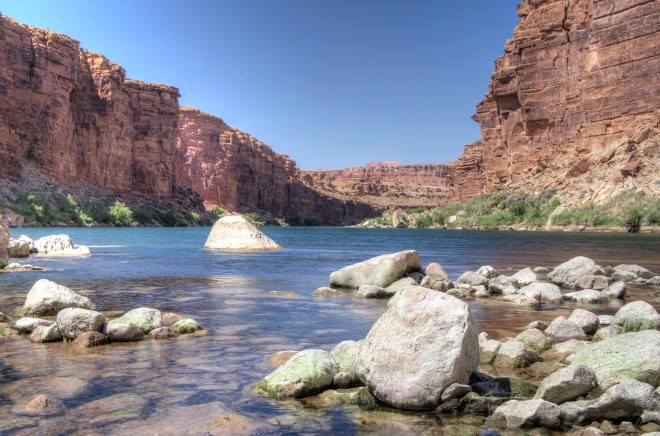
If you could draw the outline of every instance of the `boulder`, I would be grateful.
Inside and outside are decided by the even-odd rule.
[[[5,215],[0,218],[0,219],[4,219],[5,223],[8,227],[22,227],[25,223],[25,218],[24,216],[13,211],[9,209],[5,209]]]
[[[48,326],[55,325],[55,322],[31,317],[24,317],[19,319],[15,323],[14,328],[20,333],[25,333],[23,334],[31,333],[36,327],[41,326]]]
[[[51,235],[40,238],[34,241],[34,251],[40,255],[61,256],[85,256],[91,254],[88,247],[74,244],[69,236],[64,234],[60,235]]]
[[[478,337],[479,350],[480,354],[480,364],[492,364],[502,344],[501,342],[493,339],[488,339],[486,332],[481,332]]]
[[[518,292],[519,294],[538,299],[543,304],[553,304],[555,305],[562,304],[563,301],[561,292],[558,286],[548,283],[535,282],[521,288]]]
[[[655,286],[660,286],[660,276],[655,276],[651,278],[647,280],[646,280],[645,284]]]
[[[460,398],[469,393],[472,392],[472,388],[468,385],[454,383],[448,387],[444,390],[441,396],[441,401],[445,402],[455,398]]]
[[[334,359],[338,367],[338,371],[345,373],[349,378],[349,384],[353,384],[359,382],[358,372],[359,356],[360,347],[362,346],[363,341],[356,341],[348,340],[340,343],[330,352],[330,356]]]
[[[546,350],[551,347],[551,343],[547,336],[540,330],[533,328],[524,331],[518,334],[515,339],[519,342],[524,344],[536,352],[540,353]]]
[[[95,331],[88,331],[79,335],[73,342],[73,346],[80,348],[89,348],[107,344],[109,342],[108,337],[99,332]]]
[[[522,401],[516,400],[511,400],[498,407],[493,414],[492,419],[492,423],[495,427],[505,429],[511,429],[533,427],[560,428],[562,424],[561,413],[560,407],[553,403],[540,399]]]
[[[360,349],[359,358],[359,373],[371,393],[381,402],[398,408],[417,410],[431,410],[439,404],[442,392],[453,383],[465,384],[479,364],[478,331],[467,304],[446,294],[417,286],[411,286],[400,291],[389,301],[387,310],[374,324]]]
[[[312,295],[322,297],[338,296],[340,293],[339,291],[328,287],[321,287],[312,292]]]
[[[615,272],[612,274],[612,278],[617,281],[630,282],[631,282],[635,281],[639,279],[639,276],[631,272],[627,271],[618,271],[620,272]]]
[[[162,313],[161,320],[161,324],[164,326],[170,326],[172,325],[183,318],[182,316],[175,313],[169,312],[165,312],[167,313]]]
[[[242,251],[263,251],[280,250],[283,248],[256,228],[256,227],[241,216],[225,216],[217,221],[214,225],[203,247],[213,250]]]
[[[548,275],[549,280],[561,287],[571,289],[575,289],[578,281],[581,276],[590,275],[605,275],[605,271],[592,260],[582,256],[578,256],[558,266],[551,272]]]
[[[66,308],[59,312],[56,319],[57,325],[64,338],[71,340],[75,339],[83,333],[87,332],[100,331],[103,327],[106,320],[102,313],[90,310],[78,308]]]
[[[500,301],[517,305],[522,306],[528,307],[534,310],[541,310],[541,303],[539,299],[531,297],[525,295],[515,294],[509,295],[503,295],[497,298]]]
[[[513,279],[519,288],[521,288],[530,284],[538,281],[538,278],[531,268],[527,267],[527,268],[522,269],[517,272],[510,277]]]
[[[30,342],[41,343],[61,341],[63,337],[57,325],[54,323],[48,326],[44,325],[39,325],[33,329],[30,335]]]
[[[550,349],[543,353],[543,357],[547,360],[551,360],[566,363],[570,363],[575,357],[577,353],[590,347],[593,345],[592,341],[572,339],[567,341],[554,344]]]
[[[499,274],[492,266],[488,265],[484,265],[477,269],[476,273],[481,275],[489,279],[492,279],[498,276],[499,276]]]
[[[60,311],[66,308],[73,308],[92,309],[95,307],[89,299],[76,293],[70,289],[46,279],[39,279],[32,287],[28,293],[22,309],[24,315],[40,316],[55,315]]]
[[[653,275],[651,271],[645,268],[635,264],[620,264],[613,268],[615,272],[630,272],[638,276],[648,276]]]
[[[575,287],[577,289],[587,289],[602,290],[608,287],[613,281],[606,276],[602,275],[583,275],[585,276],[580,276],[576,282]]]
[[[632,378],[656,386],[660,383],[660,337],[660,332],[655,330],[646,330],[638,332],[625,333],[602,340],[577,353],[572,364],[583,364],[590,367],[596,374],[599,386],[604,389],[608,388],[623,379]]]
[[[10,239],[7,246],[8,254],[10,258],[24,258],[29,256],[31,250],[30,245],[27,240],[26,240],[22,237],[18,239]]]
[[[8,264],[9,260],[8,246],[10,239],[10,233],[9,229],[1,217],[0,218],[0,269],[4,268]]]
[[[625,305],[618,310],[614,317],[611,327],[612,333],[616,334],[618,333],[633,332],[651,329],[657,329],[660,325],[660,316],[654,307],[650,304],[644,301],[635,301]]]
[[[126,342],[139,341],[144,339],[144,335],[140,329],[134,324],[126,324],[106,323],[101,332],[106,335],[111,342]]]
[[[178,337],[179,335],[172,327],[168,326],[160,327],[151,330],[148,334],[149,339],[161,340],[166,339],[170,339]]]
[[[349,288],[358,288],[363,285],[370,285],[383,287],[387,287],[406,274],[412,272],[420,270],[422,265],[417,251],[413,250],[409,250],[396,253],[374,257],[365,261],[345,267],[330,274],[330,286]]]
[[[403,277],[390,285],[385,289],[389,296],[393,296],[395,293],[404,288],[411,285],[417,285],[418,283],[414,278],[410,277]]]
[[[460,283],[467,284],[471,286],[477,286],[482,285],[487,286],[489,282],[488,278],[487,278],[482,275],[472,271],[467,271],[460,276],[456,281],[456,283]]]
[[[334,378],[338,371],[337,364],[328,352],[318,349],[308,349],[297,353],[261,381],[255,385],[255,389],[258,393],[275,398],[291,397],[300,398],[315,394],[331,386]]]
[[[363,285],[359,287],[359,288],[356,294],[357,297],[364,298],[390,298],[393,294],[388,291],[384,288],[377,286],[367,285]]]
[[[536,320],[527,325],[526,329],[537,329],[543,332],[546,330],[549,325],[549,322],[541,320]]]
[[[133,324],[136,326],[146,335],[153,330],[162,326],[162,314],[159,310],[145,307],[142,307],[131,310],[120,317],[109,321],[109,324]]]
[[[586,394],[597,387],[597,378],[595,372],[590,368],[584,365],[575,364],[561,369],[546,377],[541,383],[534,397],[536,399],[542,399],[557,404],[572,400]]]
[[[432,277],[438,280],[445,280],[449,279],[449,278],[443,267],[438,262],[433,262],[428,265],[425,270],[426,276]]]
[[[622,281],[616,281],[601,291],[601,293],[611,299],[618,299],[623,298],[626,294],[626,284]]]
[[[452,281],[448,279],[442,279],[437,276],[425,276],[420,283],[420,286],[426,287],[434,290],[442,292],[446,292],[455,287]]]
[[[574,323],[579,326],[583,330],[585,334],[590,335],[594,334],[598,329],[600,325],[600,321],[598,316],[593,313],[583,309],[578,308],[573,311],[570,316],[568,320]]]
[[[600,327],[606,326],[610,326],[614,320],[614,316],[612,315],[608,315],[602,314],[604,315],[598,315],[599,323]]]
[[[543,333],[548,336],[553,343],[562,342],[574,339],[577,340],[583,340],[587,338],[582,328],[572,321],[557,318],[552,321],[548,327]]]
[[[188,334],[193,333],[197,331],[203,330],[203,327],[193,319],[189,318],[185,318],[178,321],[171,326],[172,330],[179,334]]]
[[[50,416],[65,414],[66,408],[63,402],[59,398],[47,395],[41,394],[32,399],[26,406],[24,411],[19,411],[19,414],[31,416]]]
[[[345,389],[350,387],[352,380],[350,375],[345,372],[340,371],[333,377],[333,381],[332,386],[337,389]]]
[[[493,362],[493,366],[507,368],[526,368],[534,363],[542,360],[541,356],[532,349],[523,343],[509,338],[508,340],[503,341]]]
[[[588,304],[600,304],[608,302],[609,298],[601,292],[591,289],[587,289],[563,294],[563,299],[566,301],[571,301],[579,303]]]

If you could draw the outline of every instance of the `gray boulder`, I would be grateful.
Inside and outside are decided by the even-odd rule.
[[[558,286],[550,283],[534,282],[521,288],[518,293],[538,300],[543,304],[553,304],[555,305],[562,304],[563,301],[561,292]]]
[[[539,354],[523,343],[510,338],[502,342],[502,343],[493,362],[493,366],[507,368],[525,368],[535,363],[543,360]]]
[[[393,295],[384,288],[377,286],[367,285],[363,285],[359,287],[359,288],[356,294],[357,297],[364,298],[389,298]]]
[[[512,294],[510,295],[503,295],[497,298],[497,300],[516,305],[523,306],[527,307],[534,310],[541,310],[541,303],[538,299],[524,295],[516,294]]]
[[[471,392],[472,392],[472,388],[468,385],[454,383],[448,387],[444,390],[441,396],[441,401],[445,402],[455,398],[459,398]]]
[[[108,337],[111,342],[126,342],[139,341],[144,339],[144,335],[136,325],[132,324],[122,324],[106,323],[103,328],[102,333]]]
[[[602,340],[577,353],[572,364],[583,364],[593,369],[598,379],[599,386],[605,389],[624,379],[632,378],[656,386],[660,383],[660,332],[655,330],[646,330],[638,332],[625,333]]]
[[[502,344],[501,342],[493,339],[488,339],[486,332],[481,332],[478,337],[479,350],[480,354],[480,364],[492,364]]]
[[[528,329],[518,334],[515,339],[519,342],[524,344],[536,352],[540,353],[546,350],[551,347],[551,343],[548,337],[540,330],[534,328],[532,329]]]
[[[433,278],[437,280],[446,280],[449,278],[443,267],[438,262],[433,262],[428,265],[425,270],[425,275]]]
[[[543,333],[548,336],[553,343],[562,342],[575,339],[576,340],[583,340],[587,338],[582,328],[572,321],[557,318],[552,321],[548,327]]]
[[[320,297],[328,297],[341,295],[339,291],[328,287],[321,287],[312,292],[312,296],[313,295]]]
[[[330,276],[330,286],[349,288],[358,288],[363,285],[370,285],[386,287],[393,283],[398,279],[408,273],[420,270],[422,267],[418,252],[414,250],[410,250],[386,255],[378,256],[362,262],[342,268],[338,271],[333,272]]]
[[[587,289],[602,290],[608,287],[613,281],[606,276],[602,275],[586,275],[579,277],[575,285],[576,289]]]
[[[603,295],[607,296],[608,298],[613,299],[623,298],[626,294],[626,284],[622,281],[616,281],[606,288],[601,291]]]
[[[34,251],[40,254],[45,255],[68,256],[85,256],[90,255],[90,250],[85,246],[74,244],[69,236],[64,234],[59,235],[51,235],[40,238],[34,241]]]
[[[413,285],[418,285],[417,281],[411,277],[404,277],[399,279],[390,285],[386,288],[385,287],[386,292],[390,297],[400,290],[408,286]]]
[[[23,315],[40,316],[55,315],[64,308],[74,308],[93,309],[94,306],[89,299],[76,293],[70,289],[45,279],[41,279],[36,282],[28,293],[22,309]]]
[[[516,400],[511,400],[498,407],[493,414],[492,419],[492,423],[495,427],[503,429],[510,429],[534,427],[556,428],[560,428],[562,424],[561,413],[560,407],[553,403],[540,399],[522,401]]]
[[[78,308],[67,308],[60,311],[57,315],[57,325],[64,338],[71,340],[75,339],[84,332],[101,331],[106,320],[102,313],[90,310]]]
[[[471,373],[475,371],[479,364],[478,331],[467,304],[446,294],[417,286],[411,286],[398,292],[389,302],[387,310],[374,324],[360,349],[359,358],[360,376],[373,395],[383,403],[399,408],[417,410],[431,410],[439,404],[442,392],[453,383],[466,384]]]
[[[27,334],[32,332],[36,327],[41,326],[48,326],[55,325],[55,322],[31,317],[24,317],[19,319],[15,322],[14,327],[19,333]]]
[[[338,367],[338,371],[348,375],[350,384],[353,384],[359,382],[358,363],[359,365],[359,352],[362,345],[363,341],[356,341],[348,340],[339,343],[330,353],[330,355],[335,361]]]
[[[645,281],[645,284],[655,286],[660,286],[660,276],[655,276]]]
[[[220,218],[214,225],[205,243],[204,248],[213,250],[234,251],[263,251],[282,250],[281,246],[267,236],[244,218],[240,216],[231,215]]]
[[[601,314],[603,315],[598,315],[599,323],[600,327],[609,326],[613,323],[614,317],[613,315],[609,315]]]
[[[600,321],[598,316],[593,313],[583,309],[578,308],[573,311],[568,319],[570,321],[574,323],[579,326],[583,330],[585,334],[590,335],[594,334],[598,329],[600,325]]]
[[[495,277],[499,276],[499,274],[492,266],[488,265],[484,265],[477,269],[476,273],[481,275],[489,279],[495,278]]]
[[[531,268],[527,267],[527,268],[522,269],[517,272],[510,277],[513,279],[519,288],[521,288],[538,281],[538,278]]]
[[[608,296],[603,294],[602,292],[591,289],[587,289],[563,294],[563,299],[566,301],[571,301],[579,303],[588,304],[600,304],[608,302],[609,300]]]
[[[581,276],[590,275],[605,275],[605,271],[592,260],[581,255],[559,265],[551,272],[548,275],[549,280],[561,287],[575,290],[577,282]]]
[[[648,276],[653,275],[651,271],[645,268],[635,264],[620,264],[613,268],[615,272],[630,272],[635,274],[638,276]]]
[[[467,284],[471,286],[477,286],[482,285],[487,286],[489,282],[488,278],[487,278],[482,275],[472,271],[467,271],[460,276],[455,282],[460,283]]]
[[[37,326],[33,329],[30,335],[30,342],[41,343],[61,341],[63,337],[57,325],[54,323],[48,326],[42,325]]]
[[[291,397],[300,398],[315,394],[331,386],[334,378],[338,371],[337,364],[328,352],[318,349],[308,349],[297,353],[261,381],[255,385],[255,389],[258,393],[275,398]]]
[[[612,278],[617,281],[629,282],[633,282],[640,279],[639,276],[634,273],[627,271],[618,271],[620,272],[615,272],[612,274]]]
[[[625,305],[618,310],[614,317],[611,328],[613,333],[620,333],[642,331],[640,330],[657,329],[660,325],[660,316],[652,305],[644,301],[635,301]]]
[[[586,394],[597,387],[597,378],[595,372],[590,368],[584,365],[571,365],[555,372],[544,379],[541,383],[534,397],[536,399],[542,399],[557,404],[572,400]]]
[[[181,334],[190,334],[198,331],[205,330],[198,322],[191,318],[184,318],[174,323],[171,327],[176,333]]]
[[[158,310],[146,307],[142,307],[131,310],[119,318],[114,319],[109,322],[109,324],[134,324],[146,335],[153,330],[162,326],[162,313]]]
[[[10,258],[24,258],[30,256],[30,245],[28,241],[22,238],[16,239],[11,238],[8,243],[7,247],[8,253]]]
[[[499,275],[489,281],[488,289],[491,294],[500,294],[509,295],[517,293],[518,289],[514,284],[514,280],[507,276]]]

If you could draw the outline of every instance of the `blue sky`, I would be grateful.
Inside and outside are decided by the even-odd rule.
[[[479,139],[479,127],[470,117],[486,92],[495,59],[503,53],[505,40],[511,37],[517,20],[516,11],[518,0],[475,0],[453,1],[431,0],[300,0],[136,1],[2,0],[0,12],[25,23],[65,33],[81,41],[82,47],[102,54],[125,67],[129,78],[177,86],[181,91],[180,104],[194,106],[225,119],[227,123],[249,133],[271,146],[275,151],[290,155],[302,169],[351,167],[374,161],[392,160],[407,163],[443,163],[457,159],[466,143]]]

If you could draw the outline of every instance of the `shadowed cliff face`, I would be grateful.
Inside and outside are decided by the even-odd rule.
[[[62,34],[21,24],[0,14],[0,146],[0,168],[7,168],[6,177],[19,178],[21,161],[28,161],[64,185],[85,182],[120,192],[134,190],[161,197],[169,197],[172,193],[175,148],[177,132],[178,90],[171,87],[127,80],[124,69],[101,56],[81,49],[78,42]]]

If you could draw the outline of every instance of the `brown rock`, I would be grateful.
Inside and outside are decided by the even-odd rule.
[[[177,337],[179,334],[170,327],[166,326],[164,327],[157,328],[151,331],[148,336],[149,338],[158,340],[165,339],[169,339]]]
[[[34,416],[45,416],[58,415],[64,413],[66,409],[62,401],[58,398],[42,394],[36,397],[27,404],[24,414]]]
[[[99,332],[95,331],[89,331],[81,334],[74,340],[72,344],[76,347],[81,348],[89,348],[107,344],[108,340],[107,336],[106,336]]]
[[[164,326],[170,326],[184,318],[179,315],[174,313],[169,312],[162,314],[162,318],[161,321]]]
[[[624,177],[635,177],[639,171],[640,167],[640,161],[638,160],[633,160],[621,168],[620,169],[621,175]]]

